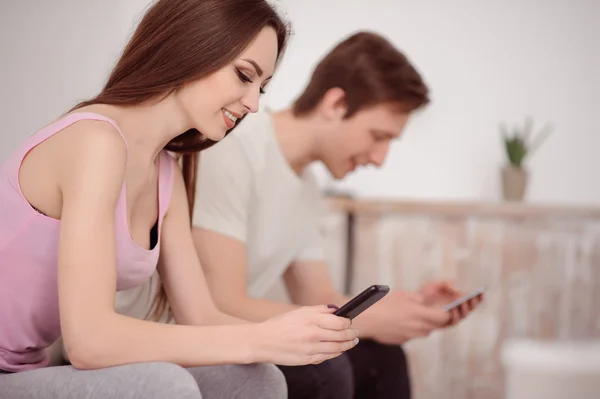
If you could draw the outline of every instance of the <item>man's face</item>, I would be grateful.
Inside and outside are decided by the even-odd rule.
[[[321,159],[335,179],[341,179],[358,167],[372,164],[379,167],[384,163],[392,140],[400,136],[409,118],[409,114],[400,112],[388,104],[382,104],[361,110],[348,119],[341,119],[336,129],[325,137],[321,151]]]

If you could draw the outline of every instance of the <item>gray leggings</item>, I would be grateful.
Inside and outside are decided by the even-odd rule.
[[[154,363],[140,363],[95,370],[77,370],[70,366],[57,366],[11,374],[0,374],[0,399],[107,399],[111,398],[126,399],[160,399],[164,398],[183,399],[232,399],[236,398],[279,399],[287,398],[287,388],[283,374],[274,365],[266,364],[210,366],[186,369],[174,364],[158,362]]]

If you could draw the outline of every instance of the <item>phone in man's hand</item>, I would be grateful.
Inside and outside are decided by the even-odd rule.
[[[442,309],[446,311],[450,311],[463,304],[473,299],[482,295],[486,291],[486,287],[479,287],[470,293],[447,304],[442,307]]]

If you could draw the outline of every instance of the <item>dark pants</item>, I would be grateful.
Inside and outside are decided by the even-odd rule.
[[[299,366],[279,366],[285,376],[288,387],[288,399],[409,399],[411,395],[409,377],[406,356],[401,346],[392,346],[380,344],[373,341],[363,340],[354,348],[340,356],[317,365]]]

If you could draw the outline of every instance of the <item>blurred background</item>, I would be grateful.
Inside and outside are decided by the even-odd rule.
[[[332,270],[338,286],[352,294],[375,282],[413,290],[430,278],[453,278],[464,291],[486,284],[489,293],[483,306],[460,326],[408,344],[416,398],[591,397],[600,397],[591,380],[598,376],[600,319],[600,159],[595,152],[600,150],[600,0],[453,0],[272,0],[293,23],[293,34],[288,51],[261,105],[275,110],[289,105],[305,86],[316,63],[339,41],[357,30],[373,30],[385,36],[410,58],[431,88],[432,104],[412,119],[400,141],[394,143],[384,167],[359,171],[339,182],[334,182],[320,166],[316,166],[324,190],[345,193],[353,198],[328,198],[328,214],[324,222]],[[149,0],[3,0],[0,4],[0,121],[0,161],[30,134],[78,102],[98,92]],[[548,123],[552,132],[519,167],[514,161],[516,148],[508,152],[499,127],[503,123],[522,132],[532,122],[532,137],[539,137]]]

